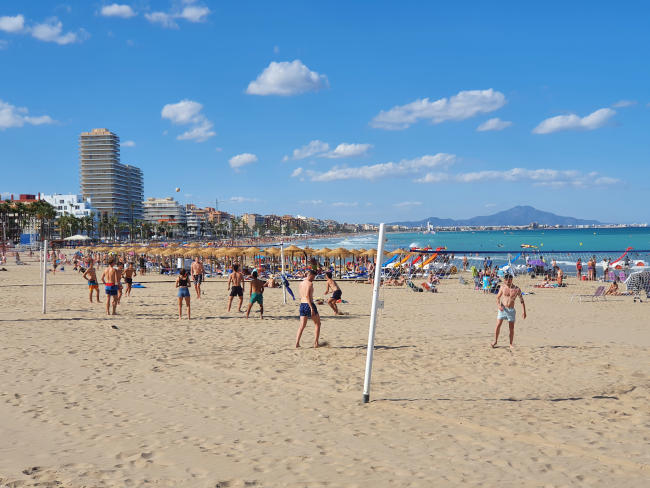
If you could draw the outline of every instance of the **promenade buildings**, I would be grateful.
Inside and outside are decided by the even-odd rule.
[[[132,223],[143,218],[143,175],[140,168],[120,163],[120,141],[118,136],[107,129],[101,128],[86,132],[82,132],[79,139],[81,194],[84,200],[90,198],[93,206],[102,218],[116,216],[120,222]]]
[[[185,228],[187,224],[187,218],[185,208],[171,197],[157,198],[150,197],[145,200],[143,204],[144,211],[143,212],[144,221],[154,225],[163,224]]]
[[[57,216],[58,217],[68,214],[78,218],[93,216],[96,221],[98,218],[98,211],[92,206],[90,197],[84,200],[80,195],[72,194],[61,194],[45,195],[45,194],[40,197],[55,208]]]

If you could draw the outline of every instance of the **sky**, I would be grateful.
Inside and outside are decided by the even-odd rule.
[[[77,1],[73,2],[4,0],[0,7],[0,193],[79,193],[78,136],[83,131],[105,127],[120,136],[122,162],[140,167],[144,173],[145,197],[175,197],[181,202],[214,207],[239,215],[246,212],[303,215],[357,223],[423,219],[430,216],[460,218],[491,214],[521,204],[563,215],[621,223],[650,222],[650,48],[650,3],[637,1],[618,7],[610,2],[499,2],[279,1],[216,2],[204,0]]]

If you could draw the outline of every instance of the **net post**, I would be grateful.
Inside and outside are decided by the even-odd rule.
[[[287,301],[286,292],[286,288],[285,279],[286,281],[285,272],[284,250],[284,244],[282,241],[280,246],[281,254],[281,269],[282,277],[283,299],[283,304],[285,304],[286,306]]]
[[[369,330],[364,384],[363,397],[363,404],[368,403],[370,399],[369,393],[370,389],[371,374],[374,348],[374,343],[377,312],[379,301],[378,299],[381,282],[381,262],[383,255],[384,244],[385,224],[381,223],[379,227],[379,231],[374,281]]]
[[[42,262],[43,267],[42,272],[43,270],[43,285],[42,294],[43,292],[42,301],[42,313],[46,315],[46,296],[47,274],[47,255],[46,257],[47,249],[47,240],[43,240],[43,264]]]

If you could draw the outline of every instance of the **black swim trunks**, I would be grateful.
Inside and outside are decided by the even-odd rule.
[[[132,284],[132,278],[125,277],[124,280],[125,278],[125,283],[128,284]]]
[[[339,290],[335,290],[332,295],[332,298],[335,300],[340,300],[342,295],[342,293],[340,289]]]
[[[242,286],[233,286],[231,289],[230,296],[232,297],[236,296],[243,297],[243,290]]]
[[[193,275],[193,277],[195,284],[201,284],[203,280],[203,275],[201,274],[197,274],[199,275]]]
[[[300,305],[299,314],[302,318],[302,316],[308,317],[312,317],[311,309],[309,304],[305,303],[301,303]],[[315,304],[311,303],[314,311],[314,315],[318,317],[318,311]]]

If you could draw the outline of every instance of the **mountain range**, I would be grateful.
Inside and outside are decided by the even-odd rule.
[[[541,225],[597,225],[602,223],[596,220],[592,220],[580,219],[572,217],[560,216],[552,213],[539,210],[531,206],[516,206],[510,209],[486,216],[478,216],[466,219],[458,219],[460,220],[446,218],[430,217],[417,221],[408,221],[394,222],[389,225],[399,225],[411,227],[419,227],[426,226],[428,221],[433,226],[505,226],[510,225],[521,226],[528,225],[535,222]]]

